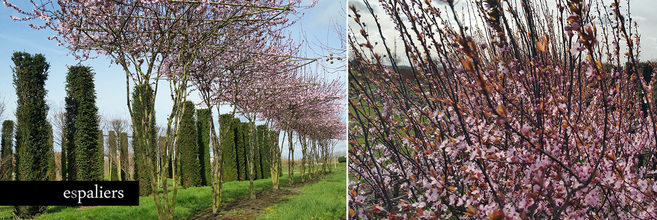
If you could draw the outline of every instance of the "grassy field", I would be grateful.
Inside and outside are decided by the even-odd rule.
[[[113,206],[91,207],[82,207],[78,208],[70,207],[54,206],[48,207],[47,212],[36,219],[157,219],[157,214],[152,196],[140,197],[140,206]],[[212,206],[212,194],[211,189],[208,185],[207,187],[193,187],[185,189],[179,188],[178,193],[174,216],[178,219],[191,217],[196,213]],[[223,183],[223,189],[222,202],[226,202],[230,201],[234,198],[248,196],[249,181],[232,181]],[[346,186],[344,170],[344,163],[338,166],[338,172],[331,174],[327,181],[334,182],[335,176],[342,176],[341,184],[332,183],[343,186],[340,196],[341,196],[342,206],[339,214],[344,215],[345,199],[345,191],[344,187]],[[272,187],[271,179],[254,180],[254,186],[255,190],[268,189]],[[13,219],[12,207],[0,207],[0,219]],[[284,174],[280,179],[280,183],[284,186],[288,183],[288,175]],[[294,181],[300,182],[300,173],[295,172]],[[315,184],[315,185],[324,183],[326,181],[322,181]],[[325,198],[314,198],[319,201]],[[324,208],[319,210],[327,211]],[[295,167],[296,172],[299,167]],[[307,197],[305,192],[303,197]]]
[[[326,177],[321,181],[314,184],[304,186],[302,189],[302,194],[289,198],[289,201],[275,205],[267,209],[265,215],[259,219],[346,219],[346,164],[339,164],[337,172]]]

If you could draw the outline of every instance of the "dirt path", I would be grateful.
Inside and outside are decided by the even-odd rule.
[[[278,203],[291,196],[296,195],[301,193],[301,189],[304,185],[311,184],[316,181],[312,180],[305,183],[297,183],[290,186],[282,186],[280,190],[267,189],[258,191],[256,193],[256,200],[249,200],[248,196],[244,197],[235,198],[230,202],[223,204],[220,208],[220,213],[215,216],[212,212],[212,208],[205,209],[189,219],[191,220],[228,219],[254,219],[262,214],[263,210],[277,203]]]

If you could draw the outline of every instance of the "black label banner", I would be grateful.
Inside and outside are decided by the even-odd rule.
[[[0,181],[0,206],[19,205],[52,205],[75,206],[135,206],[139,205],[139,190],[138,181]]]

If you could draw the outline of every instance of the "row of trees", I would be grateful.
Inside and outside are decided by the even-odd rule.
[[[252,140],[256,141],[254,152],[254,165],[255,173],[254,179],[265,179],[271,177],[271,149],[278,146],[270,145],[273,143],[278,143],[278,141],[271,142],[269,138],[274,138],[278,139],[278,135],[268,130],[267,125],[261,125],[257,126],[257,134],[249,134],[249,123],[241,123],[239,119],[233,118],[231,114],[225,114],[220,116],[221,120],[220,126],[228,126],[228,121],[233,119],[233,127],[232,132],[228,132],[222,143],[223,155],[223,181],[240,180],[248,180],[248,174],[247,163],[248,142]],[[255,135],[255,139],[250,139],[251,135]],[[274,137],[270,137],[270,135],[277,135]]]
[[[53,127],[47,119],[48,106],[45,101],[47,92],[44,88],[50,66],[43,55],[39,54],[34,55],[24,52],[15,52],[12,57],[14,64],[12,68],[17,97],[16,122],[4,121],[2,128],[2,150],[0,156],[0,178],[4,180],[35,181],[55,180],[57,169],[55,161]],[[67,77],[67,85],[66,110],[62,135],[61,171],[62,179],[67,180],[101,180],[103,176],[103,158],[102,139],[102,132],[99,136],[97,109],[95,105],[95,93],[92,73],[90,67],[76,66],[70,68]],[[44,210],[44,206],[19,206],[15,209],[17,215],[22,217],[31,216]],[[13,144],[16,153],[11,153]]]

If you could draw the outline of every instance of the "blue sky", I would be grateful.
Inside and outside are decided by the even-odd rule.
[[[0,102],[3,98],[6,109],[0,120],[15,120],[16,97],[13,83],[11,68],[13,64],[11,57],[14,51],[24,51],[32,54],[39,53],[43,54],[51,65],[46,86],[48,91],[47,100],[51,111],[63,108],[65,92],[66,65],[74,65],[78,63],[73,56],[68,56],[68,50],[62,46],[58,46],[56,41],[47,38],[56,34],[50,29],[35,30],[29,27],[27,22],[21,22],[13,21],[10,16],[23,17],[13,10],[2,5],[0,9],[0,59]],[[303,33],[310,42],[307,51],[309,57],[317,57],[326,53],[317,44],[328,45],[332,47],[339,47],[343,45],[335,32],[329,27],[332,22],[340,22],[344,27],[346,23],[344,14],[345,2],[332,0],[320,0],[314,8],[304,9],[302,18],[289,30],[292,37],[301,41]],[[118,118],[130,119],[127,107],[125,74],[119,66],[110,64],[109,58],[101,56],[95,59],[86,61],[81,64],[93,67],[96,73],[96,79],[97,104],[100,116],[110,119]],[[161,81],[159,87],[155,107],[158,125],[166,126],[166,118],[171,109],[170,91],[167,81]],[[12,3],[27,11],[32,9],[30,2],[13,0]],[[331,79],[338,78],[346,81],[346,72],[341,71],[338,73],[326,74],[326,78]],[[188,99],[199,104],[200,99],[196,93],[192,93]],[[346,151],[346,141],[337,145],[335,151]],[[322,65],[312,65],[317,72],[322,72]],[[304,0],[301,5],[309,5],[311,1]],[[231,108],[227,107],[220,110],[225,113]],[[54,149],[58,151],[59,145]],[[295,152],[295,156],[301,154]]]

